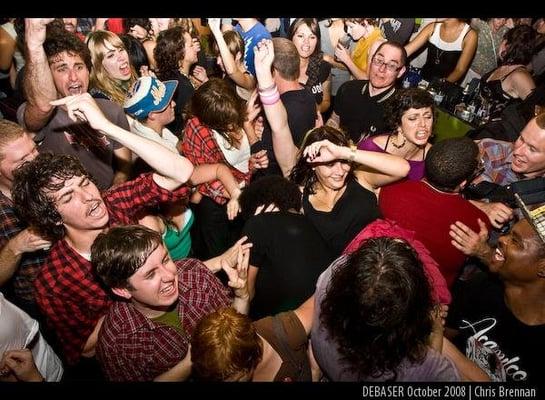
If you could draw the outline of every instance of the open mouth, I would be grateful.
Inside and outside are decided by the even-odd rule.
[[[493,255],[493,258],[495,261],[502,262],[505,260],[505,257],[503,253],[499,247],[497,247]]]
[[[68,88],[68,92],[72,95],[78,95],[82,93],[83,93],[83,86],[79,83],[75,84],[71,84]]]
[[[125,62],[121,64],[119,68],[120,72],[123,76],[129,75],[130,73],[130,67],[128,63]]]
[[[169,296],[169,295],[173,294],[175,289],[174,282],[173,282],[169,284],[162,289],[160,291],[161,294],[165,296]]]
[[[102,202],[100,201],[95,201],[91,207],[89,209],[87,213],[88,216],[95,217],[101,217],[103,213],[102,206],[101,208]]]

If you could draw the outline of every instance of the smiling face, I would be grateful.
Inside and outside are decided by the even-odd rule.
[[[497,273],[504,281],[515,283],[531,282],[535,280],[538,272],[538,267],[544,265],[544,260],[540,255],[542,252],[541,248],[545,245],[539,238],[537,233],[526,219],[522,219],[514,225],[509,233],[500,237],[498,241],[498,246],[492,257],[492,261],[489,266],[491,272]]]
[[[401,116],[401,129],[408,141],[418,146],[423,146],[427,144],[432,132],[433,120],[433,111],[431,107],[425,107],[420,109],[410,108]]]
[[[525,127],[514,144],[513,157],[511,165],[512,170],[517,173],[522,174],[527,178],[532,178],[545,174],[545,129],[541,129],[538,125],[534,117]]]
[[[64,51],[49,58],[49,62],[55,86],[60,97],[65,97],[71,95],[77,95],[87,92],[89,83],[89,71],[86,65],[80,56],[74,53],[69,53]]]
[[[343,160],[344,161],[334,161],[326,164],[316,165],[314,170],[319,184],[326,188],[334,190],[338,190],[342,189],[345,185],[347,176],[349,172],[351,167],[349,163]]]
[[[298,27],[293,36],[292,40],[296,47],[300,57],[303,58],[309,58],[314,52],[316,48],[318,42],[318,38],[312,31],[309,26],[304,23]]]
[[[396,79],[402,76],[405,72],[405,68],[402,64],[402,52],[398,48],[388,44],[383,44],[377,51],[373,57],[373,60],[380,61],[380,65],[372,61],[369,66],[369,79],[370,83],[375,89],[379,89],[391,87],[395,83]],[[392,66],[396,65],[398,69],[392,69],[388,67],[388,65]]]
[[[93,230],[102,230],[107,226],[109,219],[109,214],[98,189],[94,183],[86,176],[75,176],[66,180],[63,187],[53,192],[47,194],[52,199],[56,208],[60,215],[68,237],[75,238],[80,234]],[[55,178],[53,178],[53,183],[56,183]]]
[[[131,73],[128,54],[124,47],[116,47],[109,42],[105,42],[102,49],[103,57],[102,65],[107,75],[115,80],[125,81],[130,79]]]
[[[131,300],[137,309],[145,315],[149,317],[157,316],[163,313],[178,300],[178,276],[176,266],[169,256],[164,246],[161,243],[149,256],[142,267],[139,268],[128,280],[130,287],[129,289],[114,289],[115,293]]]

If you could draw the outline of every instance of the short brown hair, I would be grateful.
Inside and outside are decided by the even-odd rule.
[[[263,353],[263,345],[250,319],[245,315],[239,313],[231,307],[224,307],[206,316],[197,324],[191,339],[191,350],[192,370],[196,379],[207,381],[225,381],[232,377],[253,372],[262,359]]]
[[[536,116],[536,122],[539,128],[545,130],[545,113],[542,113]]]
[[[299,54],[295,45],[291,40],[284,38],[273,38],[272,40],[274,48],[274,53],[273,68],[279,73],[281,77],[287,80],[294,81],[299,78],[300,70],[300,59]]]
[[[128,280],[138,269],[142,267],[150,255],[162,242],[161,235],[156,231],[140,225],[129,225],[125,226],[114,227],[105,232],[99,234],[95,240],[91,248],[91,261],[95,269],[96,273],[109,288],[131,288]]]
[[[22,137],[25,133],[24,129],[16,123],[5,119],[0,119],[0,161],[3,157],[2,150],[5,146],[14,141]]]

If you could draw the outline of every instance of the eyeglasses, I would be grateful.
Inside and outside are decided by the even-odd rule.
[[[396,63],[390,62],[388,63],[383,60],[376,57],[373,57],[371,61],[374,65],[380,68],[384,65],[386,69],[390,72],[395,72],[399,71],[402,67],[403,66],[400,66]]]

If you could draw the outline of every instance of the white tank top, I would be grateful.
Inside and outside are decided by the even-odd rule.
[[[232,166],[241,172],[245,174],[249,172],[248,161],[250,157],[250,146],[246,134],[243,132],[240,149],[230,145],[225,137],[215,130],[213,128],[212,131],[213,135],[227,162]]]
[[[466,34],[470,28],[469,24],[464,24],[464,28],[462,30],[460,34],[454,42],[446,42],[441,39],[440,34],[440,28],[443,23],[436,23],[433,33],[429,40],[430,44],[431,43],[441,50],[450,51],[462,51],[462,45]]]

